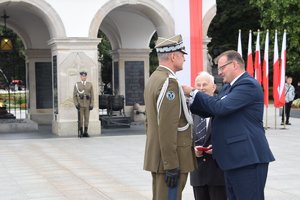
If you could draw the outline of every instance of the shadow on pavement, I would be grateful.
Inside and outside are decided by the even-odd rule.
[[[8,140],[25,139],[43,139],[54,138],[58,138],[58,136],[52,133],[51,130],[52,125],[39,125],[38,130],[29,132],[22,132],[4,133],[0,133],[0,140]]]
[[[111,128],[107,129],[102,128],[102,132],[101,136],[111,136],[128,135],[141,135],[145,134],[145,129],[144,124],[140,124],[136,125],[131,125],[130,128]]]
[[[0,140],[8,140],[29,139],[40,139],[59,138],[65,138],[67,137],[58,136],[52,133],[52,129],[51,131],[52,126],[50,125],[39,125],[38,131],[24,132],[4,133],[0,133]],[[145,134],[145,129],[143,124],[135,125],[135,124],[128,128],[112,128],[106,129],[102,128],[102,134],[98,136],[91,136],[94,137],[111,136],[132,135],[141,135]],[[75,136],[70,136],[73,137],[77,137]]]

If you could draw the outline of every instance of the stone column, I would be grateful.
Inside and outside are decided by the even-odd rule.
[[[59,39],[51,39],[48,44],[51,46],[52,54],[53,80],[53,96],[54,100],[53,110],[54,116],[52,124],[52,132],[60,136],[77,136],[78,132],[77,125],[77,111],[75,108],[73,100],[73,91],[75,83],[80,80],[79,72],[82,70],[86,70],[88,74],[86,79],[93,84],[94,94],[94,109],[90,112],[90,116],[88,133],[91,135],[97,135],[101,134],[98,104],[98,79],[98,73],[99,69],[98,58],[98,50],[97,46],[102,39],[78,38],[73,38]]]
[[[113,68],[113,92],[125,96],[125,111],[127,116],[131,115],[134,103],[138,103],[142,106],[144,106],[144,101],[143,94],[144,88],[146,81],[149,77],[149,53],[152,51],[149,49],[119,49],[112,52]]]
[[[207,37],[203,38],[202,49],[203,47],[203,63],[204,69],[202,70],[209,72],[211,75],[212,73],[212,63],[213,65],[210,55],[208,55],[208,51],[207,46],[208,44],[211,40],[212,39],[206,36]]]

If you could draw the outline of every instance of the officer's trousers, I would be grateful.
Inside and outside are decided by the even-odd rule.
[[[89,122],[89,118],[90,112],[89,107],[80,107],[80,127],[88,127]]]
[[[153,200],[169,200],[168,197],[169,188],[168,187],[166,184],[165,179],[165,173],[153,173],[152,171],[152,186],[153,196]],[[175,200],[181,200],[182,198],[182,192],[185,186],[187,179],[188,173],[181,173],[180,176],[177,188],[177,199]]]

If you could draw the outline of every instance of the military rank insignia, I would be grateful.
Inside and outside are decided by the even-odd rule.
[[[175,99],[175,93],[172,91],[167,91],[166,96],[167,99],[171,101]]]

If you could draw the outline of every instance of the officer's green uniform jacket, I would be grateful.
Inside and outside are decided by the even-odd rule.
[[[80,107],[89,108],[90,106],[93,107],[94,105],[94,96],[92,83],[86,81],[85,85],[82,84],[82,82],[77,82],[74,87],[73,96],[73,98],[75,106],[78,105],[80,105]],[[83,95],[83,98],[80,98],[79,95]],[[78,89],[76,88],[78,87]],[[76,86],[77,84],[77,87]]]
[[[157,110],[157,101],[164,83],[172,72],[165,67],[159,66],[149,79],[146,85],[144,93],[146,110],[146,133],[147,135],[145,152],[144,165],[145,170],[157,173],[164,173],[164,170],[179,168],[181,173],[186,173],[195,169],[196,163],[196,159],[192,145],[191,126],[189,125],[187,129],[183,131],[178,131],[178,127],[185,127],[188,123],[182,109],[180,97],[179,86],[177,80],[173,78],[170,78],[167,90],[163,97],[159,111],[159,117]]]

